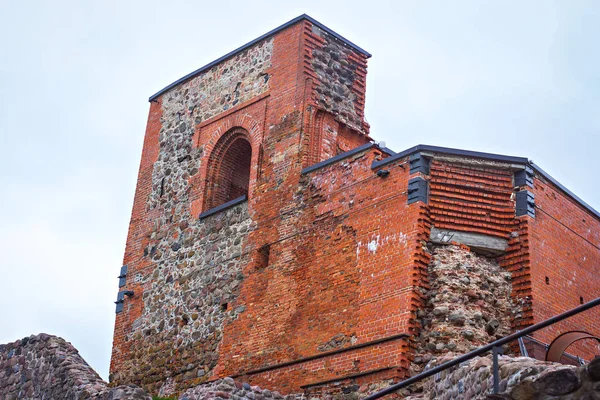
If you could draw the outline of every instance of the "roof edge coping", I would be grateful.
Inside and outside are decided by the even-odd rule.
[[[160,90],[151,96],[150,96],[148,101],[151,102],[166,92],[184,82],[222,62],[232,57],[238,53],[279,32],[295,24],[300,21],[305,20],[310,22],[329,34],[342,41],[367,57],[370,58],[371,54],[347,39],[306,14],[303,14],[295,18],[266,33],[219,58],[188,74]]]
[[[600,213],[576,195],[536,164],[526,158],[473,151],[425,145],[418,145],[410,148],[385,159],[373,162],[371,168],[375,169],[406,157],[418,152],[431,152],[457,156],[481,158],[494,161],[506,162],[523,165],[529,165],[538,173],[553,184],[560,190],[577,203],[600,220]]]
[[[506,162],[525,165],[529,163],[528,159],[524,157],[519,157],[488,153],[466,150],[419,144],[385,159],[373,162],[371,168],[374,169],[389,164],[418,152],[430,152],[456,156],[481,158],[494,161]]]
[[[600,213],[568,189],[536,164],[531,161],[530,165],[534,170],[557,187],[557,188],[570,197],[581,206],[593,214],[596,218],[600,219]]]

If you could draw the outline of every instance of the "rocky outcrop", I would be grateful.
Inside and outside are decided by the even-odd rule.
[[[112,388],[85,362],[73,345],[61,338],[43,333],[9,343],[0,345],[0,400],[81,400],[85,399],[106,400],[152,400],[151,396],[138,386],[132,385],[123,385]],[[179,396],[179,400],[214,399],[288,400],[304,399],[303,395],[284,395],[244,383],[237,382],[230,378],[225,378],[192,388]]]
[[[430,379],[424,384],[424,392],[418,395],[409,396],[406,400],[415,400],[434,399],[438,400],[467,399],[547,400],[556,399],[570,400],[581,399],[600,399],[600,358],[597,358],[588,365],[577,368],[573,366],[546,362],[524,357],[511,357],[503,356],[499,357],[500,394],[492,396],[493,383],[492,358],[488,356],[474,359],[458,367],[441,372]],[[442,363],[451,359],[454,355],[448,354],[437,361]]]
[[[0,345],[0,398],[4,400],[25,399],[62,399],[66,400],[77,399],[119,400],[124,399],[144,400],[151,399],[142,389],[133,385],[126,385],[110,389],[107,384],[99,376],[85,361],[74,347],[63,339],[59,337],[43,334],[28,337],[11,343]]]

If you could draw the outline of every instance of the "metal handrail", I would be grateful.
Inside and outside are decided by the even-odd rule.
[[[519,339],[520,343],[524,339],[528,341],[528,342],[532,344],[537,345],[544,347],[546,353],[550,345],[546,343],[540,341],[531,336],[525,336],[520,338]],[[583,365],[583,361],[581,357],[570,354],[565,351],[562,356],[565,357],[573,361],[577,362],[581,365]],[[525,352],[524,354],[521,348],[521,352],[525,357],[529,357],[528,353],[526,348],[525,347]],[[526,346],[524,343],[522,345]]]
[[[397,391],[419,381],[434,375],[440,372],[492,350],[494,354],[495,362],[497,366],[497,355],[501,346],[534,332],[587,310],[600,305],[600,297],[570,310],[528,327],[522,330],[509,335],[442,364],[421,373],[368,396],[364,400],[374,400]],[[497,393],[499,384],[497,376],[495,377],[494,388],[494,392]]]

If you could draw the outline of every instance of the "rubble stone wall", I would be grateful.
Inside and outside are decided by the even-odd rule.
[[[271,58],[273,51],[273,37],[264,40],[229,59],[224,61],[164,94],[162,98],[165,111],[163,124],[166,134],[172,129],[183,131],[190,129],[194,126],[249,100],[265,92],[269,89],[270,74],[266,71],[271,67]]]
[[[326,32],[314,27],[309,38],[320,44],[312,49],[312,55],[311,66],[318,79],[315,90],[317,102],[320,108],[333,114],[343,123],[359,131],[364,131],[363,115],[364,111],[364,94],[366,71],[366,57]]]
[[[426,307],[418,312],[423,327],[416,341],[415,371],[418,371],[434,357],[448,352],[465,353],[511,333],[511,319],[520,312],[518,305],[514,304],[511,299],[512,286],[510,273],[505,271],[493,260],[476,254],[461,246],[449,245],[432,248],[433,257],[428,269],[430,289],[426,293]]]
[[[119,399],[148,400],[152,399],[145,392],[135,385],[128,385],[110,389],[107,384],[86,362],[72,345],[60,337],[44,334],[30,336],[14,342],[0,345],[0,398],[4,400],[17,400],[61,399],[68,400],[84,399],[113,400]]]
[[[221,379],[202,385],[190,389],[179,396],[179,400],[214,399],[221,399],[225,400],[230,399],[234,400],[238,399],[261,400],[304,400],[306,397],[302,394],[296,394],[282,395],[276,391],[273,391],[237,381],[229,377]]]
[[[131,332],[126,336],[131,343],[131,360],[126,361],[120,371],[119,381],[137,382],[155,390],[159,388],[162,395],[171,394],[177,383],[183,381],[201,381],[207,377],[216,364],[218,357],[218,346],[222,338],[222,329],[225,321],[234,319],[246,309],[242,306],[232,307],[243,279],[242,267],[247,261],[247,255],[242,254],[242,247],[246,240],[250,227],[247,204],[243,203],[220,214],[201,220],[192,220],[177,239],[170,234],[164,236],[153,251],[155,263],[140,280],[147,287],[143,295],[144,306],[140,317],[134,321]],[[164,388],[156,385],[165,380],[169,381]]]

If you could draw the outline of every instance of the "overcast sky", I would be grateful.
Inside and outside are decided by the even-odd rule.
[[[598,187],[600,132],[600,58],[597,45],[600,37],[600,3],[596,1],[443,1],[255,1],[0,1],[0,252],[0,344],[43,331],[67,338],[105,379],[108,375],[119,267],[122,261],[141,152],[150,95],[184,75],[297,16],[306,13],[373,54],[369,64],[366,116],[374,138],[399,151],[420,143],[528,157],[599,211],[600,191]]]

